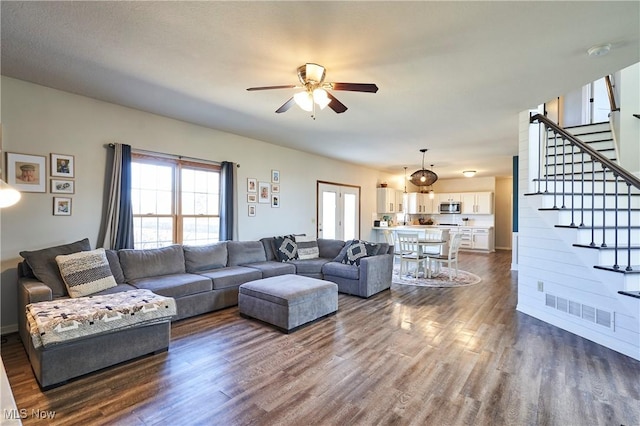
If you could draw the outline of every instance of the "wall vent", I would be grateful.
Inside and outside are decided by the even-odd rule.
[[[545,296],[545,304],[546,306],[593,323],[609,328],[613,328],[613,313],[587,305],[550,294],[546,293]]]

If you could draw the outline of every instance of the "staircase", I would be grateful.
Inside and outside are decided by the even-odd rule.
[[[531,123],[538,122],[542,126],[537,177],[533,178],[535,190],[524,195],[526,200],[522,215],[525,225],[523,246],[525,255],[524,268],[519,270],[519,282],[528,288],[519,289],[519,310],[532,315],[640,360],[640,180],[619,166],[608,122],[562,129],[542,115],[536,115],[530,118]]]

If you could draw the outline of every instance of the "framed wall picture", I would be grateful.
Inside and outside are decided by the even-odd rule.
[[[57,154],[51,153],[51,176],[58,177],[66,177],[70,178],[74,177],[74,156],[72,155]]]
[[[280,206],[280,198],[279,194],[274,194],[276,195],[272,195],[271,200],[271,207],[275,208],[279,208]]]
[[[64,216],[71,216],[72,200],[73,199],[65,197],[53,197],[53,215]]]
[[[12,153],[7,153],[7,183],[19,191],[24,192],[46,192],[46,157],[42,156]]]
[[[75,190],[75,185],[73,180],[51,179],[51,190],[50,188],[51,193],[55,193],[74,194]]]
[[[257,191],[257,180],[254,178],[247,178],[247,192],[254,193],[258,192]]]
[[[258,185],[258,202],[261,203],[270,203],[270,184],[266,182],[259,182]]]
[[[253,194],[249,193],[251,194],[247,194],[247,202],[250,203],[256,203],[257,201],[257,194],[255,193]]]
[[[280,183],[280,172],[277,170],[272,170],[271,173],[271,179],[272,183]]]
[[[274,193],[280,193],[280,185],[278,184],[272,184],[271,187],[271,192]]]
[[[253,217],[256,216],[256,206],[254,205],[249,205],[248,208],[248,215],[249,217]]]

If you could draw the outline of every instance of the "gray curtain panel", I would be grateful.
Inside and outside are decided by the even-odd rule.
[[[237,232],[235,232],[236,223],[235,216],[235,202],[236,196],[235,192],[236,170],[236,163],[223,161],[221,164],[220,181],[220,220],[219,241],[233,240]]]
[[[103,228],[105,230],[102,245],[104,248],[115,249],[134,248],[133,229],[133,220],[131,194],[131,146],[117,143],[109,146],[113,148],[113,158],[110,190],[108,201],[107,211]]]

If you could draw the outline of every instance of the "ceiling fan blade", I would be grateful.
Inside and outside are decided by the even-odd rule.
[[[331,94],[327,92],[327,95],[331,100],[328,106],[332,109],[337,113],[341,113],[345,112],[348,108],[338,100]]]
[[[272,86],[256,87],[252,87],[245,90],[249,91],[267,90],[276,89],[282,89],[295,88],[298,86],[294,85],[282,85],[278,86]]]
[[[356,83],[330,83],[333,90],[351,91],[375,93],[379,90],[376,84]]]
[[[274,112],[278,113],[282,113],[285,112],[293,106],[295,102],[293,97],[292,97],[279,108]]]

